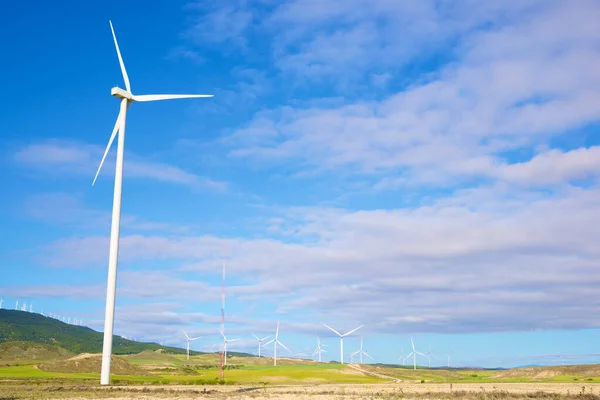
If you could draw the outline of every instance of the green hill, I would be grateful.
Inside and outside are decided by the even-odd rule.
[[[73,353],[98,353],[102,352],[103,333],[95,331],[87,327],[71,325],[52,318],[35,313],[13,310],[0,309],[0,343],[17,341],[39,343],[59,346]],[[156,343],[143,343],[124,339],[118,336],[113,337],[113,354],[128,354],[139,353],[146,350],[155,350],[162,349],[163,352],[173,354],[186,354],[184,349],[160,345]],[[190,354],[198,355],[203,353],[190,350]]]

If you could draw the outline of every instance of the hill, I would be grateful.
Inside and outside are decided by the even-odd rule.
[[[546,366],[516,368],[499,372],[491,377],[494,378],[530,378],[536,380],[564,376],[572,376],[584,378],[596,378],[600,377],[600,364],[587,364],[585,365]]]
[[[74,373],[89,373],[100,374],[101,370],[102,358],[102,354],[84,354],[86,353],[65,360],[52,362],[40,365],[38,369],[49,372]],[[147,374],[145,371],[131,364],[119,357],[113,356],[111,359],[111,373],[119,375],[133,375],[138,376]]]
[[[73,356],[74,354],[56,345],[51,345],[27,342],[6,342],[4,343],[0,343],[0,365],[5,364],[24,363],[35,361],[35,362],[44,361],[65,359]]]
[[[52,318],[35,313],[13,310],[0,309],[0,343],[11,342],[30,342],[58,346],[73,353],[102,353],[103,334],[87,327],[71,325]],[[165,353],[176,354],[185,354],[185,350],[180,348],[166,346],[162,346],[156,343],[144,343],[128,340],[115,335],[113,339],[113,354],[133,354],[148,350],[154,351],[160,349]],[[198,355],[203,353],[190,350],[190,354]]]

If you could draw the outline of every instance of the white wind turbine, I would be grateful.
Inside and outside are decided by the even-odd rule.
[[[264,344],[265,347],[271,343],[275,344],[274,345],[274,349],[273,356],[274,364],[272,365],[276,366],[277,358],[277,344],[279,344],[291,354],[293,354],[285,345],[278,340],[279,326],[279,320],[277,323],[276,333],[275,338]]]
[[[428,368],[431,368],[431,358],[434,358],[431,352],[431,345],[429,345],[428,352],[427,351],[426,355],[428,359]]]
[[[362,325],[344,334],[339,333],[339,332],[325,324],[322,324],[326,327],[335,333],[340,337],[340,364],[344,364],[343,342],[343,338],[363,327],[365,325]]]
[[[360,349],[350,354],[352,358],[355,355],[360,355],[360,364],[363,364],[363,355],[364,355],[373,360],[374,360],[367,352],[363,350],[363,339],[361,336]]]
[[[4,298],[0,298],[0,309],[2,309],[3,299]]]
[[[18,310],[19,301],[17,298],[16,303],[15,310]]]
[[[445,354],[447,357],[447,368],[450,368],[450,358],[451,358],[450,354]]]
[[[417,354],[426,357],[426,355],[422,353],[416,351],[412,337],[411,338],[411,342],[413,351],[406,357],[407,359],[413,356],[413,366],[416,371],[416,356]]]
[[[134,95],[131,90],[130,84],[114,31],[111,21],[109,21],[126,90],[117,87],[111,88],[111,94],[120,99],[120,110],[107,146],[92,184],[94,184],[102,167],[109,150],[118,132],[116,165],[114,187],[113,206],[110,241],[108,275],[104,333],[101,378],[101,385],[108,385],[110,381],[110,374],[114,317],[119,240],[122,184],[126,117],[127,111],[131,103],[188,98],[212,97],[214,95]]]
[[[252,335],[258,342],[258,355],[259,359],[261,356],[261,342],[269,338],[271,336],[267,336],[263,338],[260,338],[253,334]]]
[[[190,344],[190,342],[196,340],[200,338],[201,337],[190,338],[185,331],[182,330],[186,338],[187,345],[186,358],[188,360],[189,360]]]
[[[322,348],[327,345],[321,343],[320,340],[320,339],[317,335],[317,340],[318,344],[317,347],[312,354],[312,356],[314,356],[318,354],[318,361],[321,362],[321,354],[327,351]]]
[[[222,330],[219,327],[219,331],[221,335],[223,338],[224,348],[223,346],[224,358],[224,365],[228,364],[227,363],[227,343],[230,342],[234,342],[239,340],[241,339],[227,339]]]

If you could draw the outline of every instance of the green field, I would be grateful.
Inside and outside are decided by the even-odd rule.
[[[415,370],[406,367],[375,365],[343,365],[336,363],[320,363],[310,360],[280,358],[277,367],[272,366],[272,357],[255,357],[234,356],[228,357],[224,384],[345,384],[412,383],[463,383],[566,382],[587,384],[600,383],[600,365],[525,368],[509,370],[487,370],[437,369],[419,368]],[[74,355],[54,345],[28,344],[21,342],[0,344],[0,379],[44,381],[67,380],[84,384],[98,384],[101,359],[100,354],[86,354]],[[112,382],[117,385],[138,384],[160,385],[179,384],[218,384],[218,366],[219,358],[217,354],[197,354],[186,360],[185,355],[146,350],[137,354],[114,356],[112,367]]]

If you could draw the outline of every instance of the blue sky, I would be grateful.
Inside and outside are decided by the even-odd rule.
[[[0,27],[3,62],[0,172],[6,190],[0,198],[2,274],[0,292],[5,307],[13,307],[17,299],[33,304],[34,310],[81,318],[92,328],[102,330],[114,168],[114,147],[95,187],[90,185],[118,112],[118,101],[110,95],[111,86],[124,86],[107,20],[112,19],[134,93],[214,93],[215,98],[134,104],[128,114],[115,334],[183,346],[181,328],[203,338],[192,344],[198,350],[217,350],[222,248],[227,247],[227,333],[244,339],[231,345],[231,350],[255,351],[253,334],[271,334],[281,319],[281,340],[297,354],[313,352],[318,334],[329,346],[328,359],[339,359],[338,342],[321,324],[347,331],[361,324],[366,349],[380,362],[394,362],[413,337],[420,351],[431,345],[435,365],[446,363],[443,354],[451,353],[453,365],[503,366],[598,362],[600,219],[600,73],[600,9],[595,1],[458,1],[408,0],[400,2],[353,0],[342,2],[256,0],[212,2],[68,2],[61,5],[15,2],[4,7]],[[358,346],[359,334],[346,340],[347,353]]]

